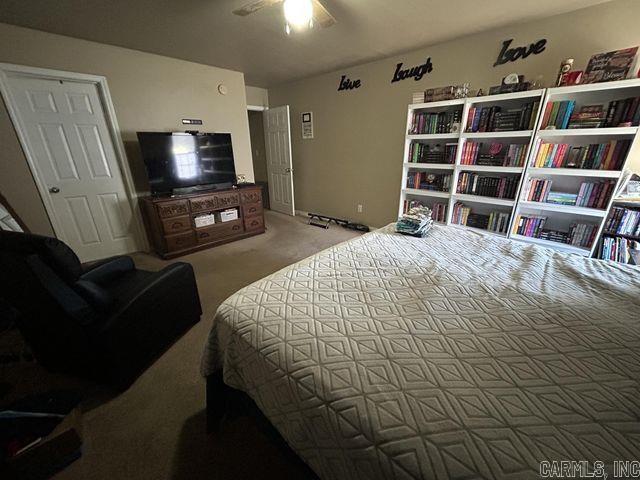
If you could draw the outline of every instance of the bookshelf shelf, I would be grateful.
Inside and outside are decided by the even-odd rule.
[[[580,169],[572,168],[538,168],[530,167],[527,172],[533,176],[549,176],[553,175],[562,176],[573,176],[597,178],[616,178],[620,177],[621,171],[607,170]]]
[[[425,103],[411,104],[410,108],[414,110],[442,109],[443,108],[455,106],[463,106],[466,99],[462,98],[463,99],[457,99],[441,101]]]
[[[403,189],[403,193],[418,196],[430,197],[445,198],[450,198],[450,192],[444,192],[433,190],[418,189],[410,188]]]
[[[522,208],[560,212],[566,214],[570,214],[586,216],[600,217],[604,217],[607,212],[606,210],[596,209],[569,205],[565,205],[541,202],[523,201],[521,200],[518,205]]]
[[[517,131],[481,132],[465,132],[461,134],[461,138],[478,139],[491,139],[508,138],[531,137],[533,130],[515,130]]]
[[[451,226],[458,228],[467,229],[473,231],[491,234],[505,238],[507,237],[507,234],[499,232],[483,229],[475,227],[466,226],[466,225],[451,224]]]
[[[523,242],[535,244],[561,251],[563,252],[576,254],[586,256],[590,254],[590,249],[562,243],[533,237],[529,237],[511,233],[510,238],[518,240]]]
[[[408,140],[434,140],[459,139],[459,133],[445,133],[443,134],[408,134],[407,137]]]
[[[547,222],[540,229],[548,229],[543,236],[566,235],[570,232],[582,238],[592,238],[585,226],[595,233],[595,239],[600,237],[613,200],[598,200],[601,209],[529,201],[529,182],[534,179],[551,181],[550,192],[579,194],[584,184],[586,196],[596,191],[594,185],[611,182],[602,197],[618,190],[630,152],[640,151],[640,126],[630,126],[590,128],[541,129],[547,103],[573,101],[577,113],[582,107],[602,105],[605,112],[615,101],[617,106],[626,99],[640,96],[640,78],[620,81],[546,89],[409,105],[406,132],[410,131],[414,113],[424,112],[432,114],[456,111],[461,112],[459,130],[453,133],[406,135],[399,212],[403,213],[406,199],[424,200],[427,205],[448,202],[445,225],[452,225],[454,206],[461,203],[466,209],[465,221],[478,225],[478,220],[497,213],[510,215],[508,228],[504,234],[464,225],[458,227],[502,235],[513,239],[583,256],[592,255],[597,245],[596,240],[588,248],[517,234],[513,224],[523,216],[545,217]],[[539,146],[543,143],[566,144],[579,152],[593,144],[627,142],[626,158],[610,156],[604,164],[613,170],[566,168],[535,168]],[[498,142],[504,146],[524,146],[525,163],[523,167],[506,167],[463,163],[463,152],[475,152],[464,148],[471,143],[480,145],[473,161],[490,159],[487,148]],[[503,178],[518,179],[515,200],[462,193],[457,193],[459,180],[466,192],[470,190],[468,182],[476,177],[497,177],[503,186]],[[456,144],[455,164],[416,164],[407,162],[413,142]],[[411,170],[418,171],[440,170],[447,175],[451,171],[450,193],[407,188],[407,175]],[[529,128],[526,130],[469,132],[463,131],[469,123],[474,130],[510,127],[509,121],[520,108],[523,112],[519,118],[530,119],[528,125],[524,119],[516,128]],[[482,109],[490,110],[486,120],[475,116],[484,113]],[[578,165],[599,165],[590,159],[588,164],[583,158]],[[617,124],[607,121],[599,125]],[[573,120],[568,112],[564,118]],[[488,179],[485,184],[495,187]],[[466,155],[464,162],[471,163]],[[586,120],[583,125],[593,125]]]
[[[457,193],[452,196],[457,200],[463,201],[480,203],[512,207],[516,201],[513,200],[498,198],[477,195],[463,194]]]
[[[638,127],[610,127],[606,128],[593,128],[571,129],[557,129],[541,130],[538,132],[538,136],[545,139],[559,137],[579,137],[584,136],[588,137],[595,136],[624,136],[631,137],[635,136],[638,131]]]
[[[486,103],[498,104],[502,102],[517,100],[524,100],[532,98],[541,97],[546,90],[542,89],[532,90],[518,92],[508,93],[476,97],[471,97],[467,99],[467,104],[472,105]]]
[[[640,236],[633,235],[629,234],[623,234],[615,232],[609,231],[603,231],[603,235],[617,237],[621,237],[626,238],[631,240],[640,241]]]
[[[453,164],[431,163],[433,164],[425,163],[421,163],[405,162],[404,167],[412,169],[421,170],[432,170],[430,169],[439,170],[453,170],[456,166]]]
[[[496,166],[474,165],[460,165],[460,171],[475,171],[484,172],[507,173],[522,173],[525,167],[512,167]]]

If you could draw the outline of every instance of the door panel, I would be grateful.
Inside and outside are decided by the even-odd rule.
[[[268,177],[269,181],[269,190],[271,209],[291,215],[295,215],[295,211],[293,187],[293,175],[291,151],[290,134],[289,107],[283,106],[270,109],[264,112],[264,122]]]
[[[53,209],[49,214],[55,216],[56,234],[74,249],[83,262],[135,251],[136,245],[133,229],[133,214],[126,191],[97,87],[91,83],[51,80],[12,73],[7,76],[11,96],[30,149],[40,181],[44,183]]]

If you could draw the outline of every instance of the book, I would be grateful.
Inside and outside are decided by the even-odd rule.
[[[470,132],[489,132],[512,131],[532,129],[539,106],[539,101],[529,101],[516,108],[512,108],[504,110],[499,106],[494,106],[472,107],[469,109],[465,131]]]
[[[453,125],[459,123],[461,118],[462,113],[460,109],[454,111],[432,112],[425,112],[417,111],[413,113],[409,134],[433,134],[450,133]]]
[[[538,145],[537,150],[532,166],[536,168],[569,168],[603,170],[621,170],[631,145],[631,140],[625,139],[623,140],[612,140],[606,143],[584,145],[556,144],[540,141]]]

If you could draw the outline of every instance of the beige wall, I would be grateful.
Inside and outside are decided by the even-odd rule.
[[[200,118],[205,122],[199,129],[203,131],[228,132],[232,134],[237,173],[245,174],[250,182],[253,178],[253,171],[249,135],[244,77],[242,73],[135,51],[7,25],[0,23],[0,62],[10,63],[106,76],[127,154],[139,193],[147,190],[146,177],[136,138],[136,131],[183,131],[182,118]],[[0,113],[0,189],[31,230],[38,233],[51,234],[52,229],[3,104]],[[228,95],[218,94],[217,87],[222,83],[228,87]]]
[[[268,90],[263,88],[248,86],[246,86],[246,93],[247,105],[253,106],[264,107],[269,107]]]
[[[254,175],[256,181],[261,181],[266,182],[268,178],[267,172],[266,153],[263,120],[263,113],[256,111],[248,111],[249,119],[249,126],[252,151]]]
[[[554,82],[561,59],[575,57],[575,69],[584,68],[589,57],[594,53],[640,45],[640,30],[636,27],[640,14],[640,0],[617,0],[612,2],[547,19],[465,37],[405,54],[269,89],[269,101],[272,106],[290,104],[291,112],[296,205],[298,209],[354,219],[377,227],[394,220],[397,212],[400,189],[401,169],[407,110],[413,92],[428,88],[469,81],[474,89],[496,85],[508,73],[517,72],[532,80],[542,74],[542,82],[548,85]],[[513,46],[523,46],[543,38],[548,40],[546,50],[538,55],[493,68],[503,40],[514,38]],[[402,61],[407,68],[424,63],[427,57],[431,57],[433,71],[418,82],[410,79],[390,84],[396,64]],[[311,110],[314,114],[314,140],[301,140],[300,113]],[[358,90],[337,92],[338,82],[343,73],[353,80],[360,79],[363,85]],[[363,214],[356,213],[356,204],[364,204]],[[640,168],[640,158],[635,157],[634,164]]]

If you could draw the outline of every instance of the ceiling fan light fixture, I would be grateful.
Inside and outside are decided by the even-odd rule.
[[[313,24],[313,5],[311,0],[285,0],[283,6],[284,14],[286,22],[286,29],[288,34],[291,28],[298,30],[306,28],[311,28]]]

